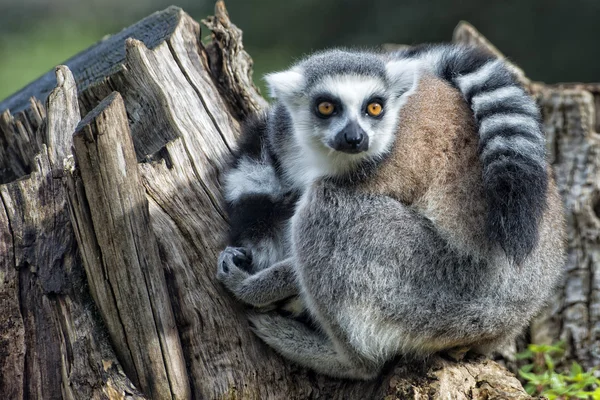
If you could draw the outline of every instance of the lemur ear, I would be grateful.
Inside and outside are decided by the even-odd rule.
[[[386,73],[392,87],[392,88],[400,93],[403,93],[412,88],[417,81],[420,64],[419,60],[396,59],[395,60],[391,60],[386,63]]]
[[[284,99],[298,94],[304,86],[305,81],[304,77],[299,68],[296,67],[291,69],[284,71],[267,74],[264,79],[266,80],[270,96],[276,99]]]

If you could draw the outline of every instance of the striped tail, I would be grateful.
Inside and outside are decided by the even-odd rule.
[[[514,75],[503,61],[475,48],[449,45],[418,48],[412,57],[425,57],[424,61],[432,66],[436,74],[449,82],[461,92],[473,111],[477,123],[479,135],[479,154],[483,169],[483,181],[489,209],[486,228],[489,239],[503,248],[509,258],[520,264],[538,243],[538,225],[546,206],[546,194],[548,183],[545,136],[542,129],[540,111],[535,102],[523,89]]]
[[[285,223],[293,215],[297,194],[288,190],[283,186],[277,170],[277,162],[268,147],[268,133],[269,117],[263,114],[250,117],[244,122],[242,132],[238,140],[238,146],[233,155],[230,167],[222,176],[223,192],[226,202],[226,209],[230,224],[229,245],[246,248],[251,254],[253,271],[262,270],[281,260],[286,253]]]

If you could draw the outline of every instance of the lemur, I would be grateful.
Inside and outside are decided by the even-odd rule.
[[[424,355],[461,346],[485,353],[517,335],[543,306],[560,276],[565,244],[561,204],[546,158],[539,109],[503,62],[473,48],[447,45],[421,47],[388,55],[337,50],[314,54],[285,71],[266,76],[275,103],[268,113],[246,128],[232,169],[225,177],[225,193],[232,219],[232,246],[220,253],[217,278],[240,300],[254,306],[265,306],[298,294],[317,329],[275,312],[251,314],[252,331],[284,357],[324,374],[351,379],[374,379],[386,362],[398,354]]]

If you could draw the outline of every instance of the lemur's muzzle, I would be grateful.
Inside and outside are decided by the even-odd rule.
[[[369,138],[365,131],[360,126],[357,122],[351,121],[335,136],[332,146],[335,150],[347,153],[354,154],[366,151],[369,145]]]

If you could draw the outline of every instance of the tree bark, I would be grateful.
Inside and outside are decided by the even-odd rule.
[[[283,360],[250,333],[242,309],[215,280],[216,255],[224,245],[227,224],[220,191],[219,173],[234,147],[241,120],[267,105],[251,81],[252,62],[241,42],[241,31],[230,22],[222,2],[217,3],[214,16],[204,21],[213,34],[211,43],[203,46],[199,24],[175,6],[151,16],[88,49],[0,104],[0,315],[0,393],[11,399],[104,399],[108,398],[285,399],[323,398],[352,399],[529,399],[516,378],[496,361],[478,359],[456,362],[436,357],[424,366],[394,361],[376,382],[356,382],[328,379]],[[529,81],[522,73],[522,78],[543,107],[550,151],[567,210],[569,225],[569,260],[565,282],[548,312],[531,326],[530,339],[538,343],[568,338],[570,358],[588,365],[598,364],[598,338],[600,311],[598,262],[599,246],[598,135],[595,131],[595,112],[600,86],[547,86]],[[473,42],[497,52],[471,26],[461,25],[455,33],[455,41]]]
[[[105,321],[116,352],[127,374],[135,384],[151,397],[184,399],[190,397],[190,392],[183,353],[173,315],[155,237],[151,229],[148,203],[137,168],[137,163],[122,97],[114,91],[82,120],[73,137],[75,155],[80,174],[69,179],[72,187],[83,186],[85,193],[74,192],[71,198],[74,220],[87,235],[77,234],[79,247],[83,252],[97,250],[99,257],[85,257],[84,262],[91,293]]]

